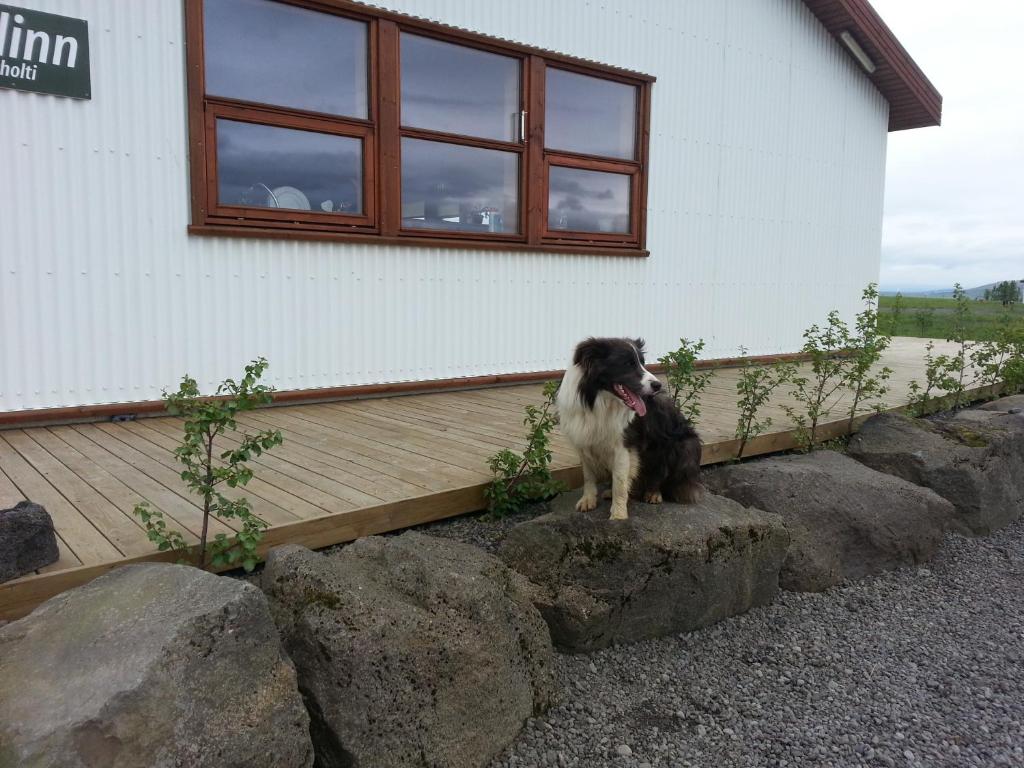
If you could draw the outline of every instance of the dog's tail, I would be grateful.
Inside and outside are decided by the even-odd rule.
[[[691,431],[689,435],[682,440],[679,447],[680,453],[680,460],[677,486],[672,494],[679,503],[690,504],[698,502],[703,497],[705,490],[700,480],[700,471],[702,451],[701,441],[697,435]]]

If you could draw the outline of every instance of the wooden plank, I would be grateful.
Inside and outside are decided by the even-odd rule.
[[[267,522],[273,524],[289,522],[302,516],[314,516],[319,512],[317,508],[264,483],[258,479],[253,479],[244,490],[224,488],[222,492],[230,499],[236,499],[244,496],[249,499],[254,513]],[[139,434],[138,430],[131,430],[120,424],[96,424],[96,429],[114,440],[118,440],[175,474],[180,473],[180,467],[173,458],[171,444],[176,441],[168,440],[166,445],[160,447]],[[291,505],[305,514],[298,515],[291,509],[287,509],[280,504]]]
[[[348,417],[358,419],[370,425],[379,423],[404,426],[434,437],[454,441],[474,449],[481,449],[493,452],[507,445],[508,438],[500,438],[477,435],[471,432],[451,427],[436,420],[425,419],[416,412],[404,408],[392,407],[381,408],[368,402],[361,405],[360,409],[345,411]]]
[[[321,486],[328,485],[313,473],[304,473],[303,469],[280,459],[266,452],[262,457],[249,462],[258,478],[262,481],[315,506],[328,513],[343,512],[359,506],[378,504],[381,500],[337,483],[330,485],[330,491],[325,491]],[[152,429],[158,436],[173,442],[177,439],[176,431],[173,425],[146,424],[140,425],[140,429]],[[239,444],[225,436],[219,450]],[[172,432],[173,438],[162,433],[168,426]],[[313,479],[317,484],[312,485],[305,480]],[[254,480],[246,488],[253,486]]]
[[[342,423],[352,433],[428,457],[437,457],[442,456],[445,463],[478,474],[481,466],[485,464],[487,455],[494,452],[468,446],[435,434],[425,433],[407,425],[383,423],[369,423],[348,413],[334,411],[343,419]]]
[[[460,483],[467,478],[467,473],[474,473],[477,456],[460,450],[447,444],[443,445],[443,459],[438,453],[438,444],[432,441],[424,441],[402,429],[388,429],[368,427],[360,423],[349,420],[329,405],[304,408],[304,415],[324,425],[344,431],[352,440],[356,440],[369,449],[375,449],[403,459],[429,471],[435,471]]]
[[[260,429],[277,428],[285,432],[289,441],[299,443],[333,457],[347,461],[387,477],[391,477],[426,491],[445,489],[449,485],[432,474],[410,469],[389,457],[378,457],[352,449],[334,430],[325,430],[320,426],[293,416],[282,409],[267,409],[238,416],[238,423]]]
[[[389,500],[375,484],[367,482],[361,478],[348,475],[326,465],[320,465],[327,473],[316,471],[315,462],[306,457],[298,456],[291,451],[288,444],[284,443],[259,457],[254,458],[248,462],[264,479],[268,479],[267,475],[261,473],[261,466],[286,475],[308,487],[327,493],[336,498],[358,506],[374,505]],[[171,420],[148,420],[145,425],[175,438],[181,429]],[[221,438],[227,446],[234,447],[239,445],[242,439],[241,432],[226,431]],[[367,487],[366,491],[352,484]]]
[[[289,460],[330,479],[339,478],[346,484],[377,496],[383,501],[390,501],[421,494],[427,489],[420,487],[346,459],[306,445],[294,431],[284,431],[285,443],[280,448],[282,456],[287,456]]]
[[[517,420],[499,419],[493,413],[488,416],[486,412],[465,410],[458,412],[441,404],[430,405],[422,401],[403,405],[404,412],[415,412],[420,419],[428,423],[440,424],[472,434],[493,438],[502,443],[502,447],[513,447],[521,444],[524,438],[523,413]],[[553,438],[553,447],[567,449],[568,445],[561,436],[556,434]]]
[[[78,428],[68,426],[48,428],[50,432],[83,455],[87,455],[94,463],[179,524],[184,534],[198,537],[202,527],[202,512],[197,499],[189,494],[179,476],[169,472],[159,465],[152,465],[147,458],[131,451],[117,441],[105,441],[103,435],[97,431],[91,432],[82,425]],[[234,529],[221,520],[215,518],[210,521],[210,535],[218,533],[232,534]],[[156,478],[145,472],[146,468],[162,477]],[[108,451],[108,447],[113,448],[114,452]],[[90,439],[91,435],[99,440]]]
[[[96,463],[88,456],[84,455],[48,429],[42,428],[31,431],[31,437],[62,463],[123,513],[135,520],[133,511],[136,505],[148,500]],[[169,527],[179,530],[190,543],[197,540],[198,531],[192,532],[189,527],[176,517],[172,510],[160,508]],[[153,545],[146,537],[144,526],[139,522],[137,536],[141,536],[149,550]]]
[[[0,468],[0,508],[4,509],[8,509],[14,506],[20,501],[25,500],[25,496],[11,480],[7,476]]]
[[[319,406],[302,406],[294,417],[323,429],[331,430],[332,438],[339,443],[357,450],[398,467],[408,467],[421,473],[426,477],[436,477],[441,486],[434,485],[437,490],[446,490],[458,485],[466,479],[466,471],[461,469],[445,464],[432,457],[363,438],[352,434],[334,418],[326,417],[315,410]]]
[[[89,564],[119,558],[121,554],[90,522],[87,517],[70,503],[12,447],[3,434],[0,434],[0,469],[15,483],[28,499],[44,506],[53,520],[55,528],[68,545],[75,556],[84,563]]]
[[[143,527],[127,513],[117,507],[48,452],[25,431],[20,430],[5,433],[6,441],[46,479],[77,509],[84,512],[93,526],[123,555],[142,554],[151,550],[153,544],[147,540]]]

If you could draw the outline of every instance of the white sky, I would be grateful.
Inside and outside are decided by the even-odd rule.
[[[1024,3],[1019,0],[872,0],[874,6],[943,96],[943,126],[890,133],[889,140],[881,274],[882,289],[949,288],[958,281],[968,288],[1004,279],[1024,279],[1024,29]]]

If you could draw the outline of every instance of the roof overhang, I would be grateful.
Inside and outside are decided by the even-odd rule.
[[[890,104],[889,130],[893,131],[941,125],[942,97],[875,10],[867,0],[803,0],[830,33],[845,50],[847,46],[839,38],[846,31],[876,65],[874,73],[864,72]]]

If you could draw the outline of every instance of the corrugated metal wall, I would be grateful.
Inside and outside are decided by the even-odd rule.
[[[272,384],[293,389],[562,368],[574,342],[587,334],[644,335],[657,355],[682,336],[707,339],[707,356],[732,356],[742,344],[753,354],[795,351],[804,328],[835,306],[852,316],[862,287],[878,275],[888,105],[799,0],[629,0],[493,3],[476,0],[392,0],[390,8],[654,75],[647,259],[554,255],[190,237],[182,7],[171,0],[22,0],[22,5],[90,20],[93,99],[85,102],[0,90],[0,411],[153,399],[188,371],[208,387],[259,354],[269,358]]]

